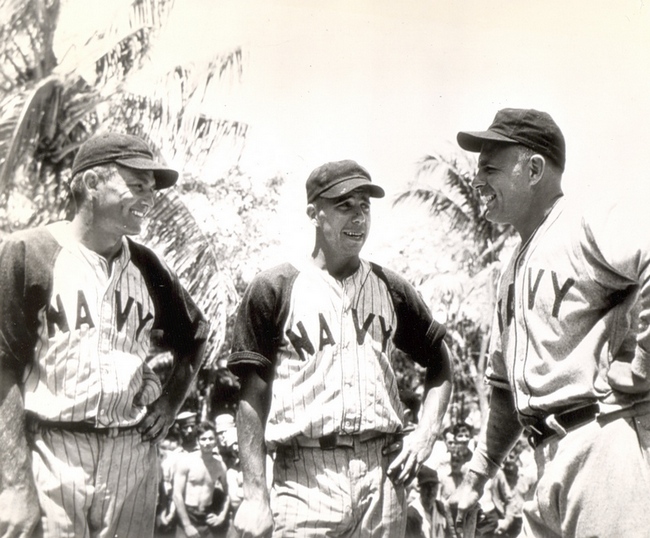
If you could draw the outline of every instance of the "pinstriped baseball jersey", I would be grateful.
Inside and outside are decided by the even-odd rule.
[[[146,405],[154,401],[161,393],[160,381],[146,363],[153,341],[162,349],[180,350],[206,338],[207,325],[196,307],[177,280],[149,250],[126,239],[121,252],[110,269],[102,257],[84,247],[69,235],[69,223],[61,222],[36,230],[18,234],[3,243],[0,278],[5,295],[2,299],[2,354],[13,358],[18,366],[23,366],[25,409],[47,420],[68,422],[89,420],[99,427],[127,426],[139,422],[146,412]]]
[[[636,211],[626,205],[595,210],[584,217],[568,209],[561,199],[527,243],[518,247],[502,275],[498,293],[495,332],[491,357],[486,374],[489,383],[505,388],[513,388],[519,413],[531,415],[596,401],[615,408],[628,405],[636,399],[642,398],[613,393],[607,381],[607,372],[612,359],[632,361],[633,370],[643,375],[649,371],[650,332],[647,327],[650,316],[650,245],[645,235],[633,233],[644,229],[647,211]]]
[[[403,411],[390,358],[395,346],[409,354],[414,360],[426,367],[440,345],[445,332],[443,327],[435,322],[419,296],[405,280],[391,272],[362,260],[360,267],[354,274],[339,282],[309,259],[295,265],[285,264],[259,274],[247,289],[239,311],[234,332],[235,338],[228,366],[236,373],[251,367],[258,368],[264,378],[273,380],[272,400],[266,431],[268,444],[283,443],[300,434],[316,439],[334,432],[352,434],[367,431],[394,432],[403,427]]]

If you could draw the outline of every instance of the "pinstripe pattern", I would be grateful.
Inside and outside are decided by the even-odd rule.
[[[381,454],[383,440],[374,440],[365,443],[355,442],[354,448],[342,448],[327,450],[305,448],[297,449],[296,456],[290,451],[280,451],[276,457],[272,495],[272,503],[274,515],[274,537],[297,537],[301,538],[331,536],[347,538],[358,537],[371,538],[404,536],[406,520],[403,516],[406,508],[406,496],[403,486],[395,486],[385,475],[389,459]]]
[[[356,433],[369,430],[393,432],[402,427],[403,410],[390,360],[393,343],[391,338],[396,326],[395,311],[386,284],[372,272],[369,264],[363,260],[358,271],[343,282],[336,281],[327,272],[316,267],[310,260],[302,266],[293,286],[286,323],[283,329],[285,340],[279,351],[274,383],[273,399],[266,432],[268,441],[282,443],[299,434],[315,438],[334,432]],[[302,343],[294,343],[297,336],[303,337]]]
[[[119,258],[115,260],[110,275],[104,259],[69,237],[66,223],[58,223],[47,227],[62,247],[52,270],[52,291],[49,309],[42,311],[35,361],[27,367],[25,381],[25,408],[45,419],[56,421],[93,421],[100,427],[126,426],[140,422],[146,411],[145,406],[155,400],[161,393],[160,381],[144,362],[148,354],[154,308],[143,275],[131,262],[126,240]]]
[[[141,436],[135,429],[112,436],[101,434],[84,434],[55,430],[46,430],[35,434],[33,446],[33,468],[43,515],[42,521],[44,536],[63,538],[110,537],[144,537],[153,535],[155,506],[158,481],[158,464],[155,446],[141,441]]]

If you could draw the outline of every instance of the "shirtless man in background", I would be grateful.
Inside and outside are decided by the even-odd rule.
[[[173,498],[176,508],[179,521],[175,538],[216,537],[214,530],[223,523],[227,517],[229,509],[229,503],[227,492],[226,470],[220,460],[216,458],[213,452],[216,446],[216,432],[214,426],[209,423],[201,423],[197,429],[197,435],[199,450],[184,455],[178,459],[174,473],[173,486]]]

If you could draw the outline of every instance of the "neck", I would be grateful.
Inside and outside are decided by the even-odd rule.
[[[76,215],[71,223],[72,231],[75,238],[88,249],[104,257],[110,264],[119,254],[122,247],[122,236],[108,235],[99,230],[94,224],[92,216],[86,213],[81,212]]]
[[[539,226],[546,218],[551,211],[558,200],[563,196],[563,192],[558,192],[539,203],[532,204],[524,222],[515,227],[521,238],[522,244],[525,244],[532,236]]]
[[[360,259],[358,256],[348,257],[343,257],[337,256],[332,253],[326,253],[323,249],[316,246],[312,254],[312,256],[317,266],[325,270],[334,278],[338,280],[343,280],[356,272],[360,265]]]

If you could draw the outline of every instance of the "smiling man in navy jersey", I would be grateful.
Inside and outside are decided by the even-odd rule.
[[[372,182],[368,172],[352,160],[326,163],[314,170],[307,180],[307,214],[317,233],[313,253],[297,263],[287,263],[259,274],[247,289],[238,312],[229,366],[242,382],[237,422],[241,464],[244,478],[244,499],[235,518],[235,525],[243,536],[333,536],[398,537],[404,534],[406,521],[405,483],[414,477],[430,453],[450,397],[451,368],[443,338],[446,329],[436,323],[415,289],[398,275],[359,257],[370,230],[370,199],[384,197],[384,190]],[[426,385],[420,420],[414,431],[405,433],[405,412],[390,357],[397,347],[426,368]],[[267,489],[265,471],[266,450],[276,451],[272,492]]]
[[[70,188],[77,208],[73,220],[13,234],[2,243],[0,253],[0,433],[3,456],[0,463],[0,535],[27,535],[40,520],[43,536],[153,536],[158,481],[156,443],[166,436],[200,366],[209,325],[172,271],[151,251],[126,237],[140,232],[143,222],[154,205],[154,191],[172,186],[179,175],[156,162],[146,143],[135,136],[110,133],[89,138],[80,148],[74,160]],[[153,350],[170,351],[174,357],[173,371],[164,387],[145,361]]]
[[[647,520],[650,495],[650,242],[646,200],[620,200],[590,207],[581,200],[573,205],[563,196],[562,183],[567,153],[563,133],[549,114],[535,109],[500,109],[487,131],[459,132],[456,139],[463,149],[479,153],[478,172],[472,183],[484,203],[488,221],[512,225],[522,239],[503,268],[496,299],[495,319],[486,379],[492,390],[487,422],[466,474],[451,503],[458,506],[458,525],[478,499],[488,479],[493,477],[524,429],[534,449],[539,478],[533,500],[524,504],[522,536],[545,538],[576,537],[650,536]]]

